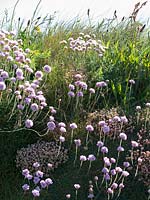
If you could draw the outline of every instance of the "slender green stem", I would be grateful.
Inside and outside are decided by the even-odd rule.
[[[133,166],[133,148],[132,146],[131,153],[131,162]]]
[[[119,150],[117,156],[116,167],[117,167],[120,155],[120,151]],[[121,138],[119,146],[121,146],[122,142],[122,140]]]
[[[70,148],[71,148],[73,141],[73,134],[74,132],[72,128],[71,133],[71,137],[70,144]]]
[[[135,178],[137,176],[139,167],[137,163],[137,165],[135,174]]]
[[[92,161],[90,161],[87,174],[89,174],[89,172],[91,168]]]
[[[139,124],[140,116],[140,112],[137,112],[137,126]]]
[[[80,162],[79,173],[81,169],[83,164],[83,161]]]
[[[76,190],[75,199],[76,200],[77,200],[78,194],[78,190]]]
[[[99,193],[100,191],[100,190],[98,186],[98,182],[96,180],[95,184],[98,191]]]
[[[144,126],[146,130],[147,125],[148,120],[149,122],[149,108],[147,108],[146,117],[145,122],[145,126]]]
[[[87,131],[86,140],[86,147],[88,147],[88,143],[89,131]]]
[[[97,156],[98,158],[99,155],[100,147],[98,147]]]
[[[76,147],[75,156],[74,163],[74,167],[77,159],[78,148],[77,144]]]
[[[62,142],[60,140],[58,152],[57,154],[57,158],[58,157],[60,153],[61,147]]]
[[[121,193],[121,190],[123,189],[119,188],[118,194],[115,200],[117,200]],[[124,176],[121,183],[123,184],[124,182]]]

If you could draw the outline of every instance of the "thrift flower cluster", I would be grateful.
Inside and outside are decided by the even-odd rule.
[[[93,51],[97,52],[100,57],[102,56],[105,51],[106,47],[102,44],[101,40],[96,40],[96,35],[94,34],[90,35],[82,33],[81,33],[78,35],[80,36],[75,39],[72,37],[67,40],[69,41],[63,40],[59,43],[62,44],[66,45],[65,46],[64,48],[68,48],[68,47],[74,51],[82,52]]]
[[[4,31],[0,31],[0,59],[5,65],[0,67],[0,81],[1,103],[4,99],[8,101],[7,103],[12,109],[9,114],[9,121],[13,115],[17,114],[20,116],[18,120],[18,125],[27,127],[25,128],[30,128],[34,125],[34,121],[37,117],[40,111],[44,109],[47,105],[46,100],[41,89],[42,82],[47,75],[47,74],[51,72],[51,67],[47,65],[44,66],[42,71],[34,71],[32,62],[30,58],[30,49],[23,49],[23,44],[21,39],[16,40],[13,32]],[[33,79],[30,79],[32,75]]]
[[[101,136],[101,137],[105,137],[103,136],[108,133],[109,138],[114,140],[114,139],[118,138],[121,132],[125,131],[128,133],[132,133],[133,131],[133,127],[132,120],[127,118],[126,116],[120,116],[119,112],[114,108],[113,108],[110,110],[102,109],[102,110],[91,113],[88,114],[88,118],[87,119],[88,123],[93,123],[95,127],[95,133]]]
[[[22,175],[24,176],[25,180],[29,181],[23,185],[22,184],[22,188],[24,192],[25,193],[29,193],[30,189],[33,197],[39,197],[43,189],[47,188],[48,189],[53,183],[52,179],[50,178],[48,178],[44,179],[44,174],[40,169],[39,171],[40,165],[40,163],[36,162],[37,163],[33,163],[34,172],[32,173],[26,168],[22,170]],[[31,182],[34,185],[32,186],[31,187]]]
[[[85,99],[88,95],[89,97],[88,102],[86,106],[87,108],[88,106],[89,111],[94,109],[95,105],[98,104],[99,99],[103,96],[106,91],[107,94],[108,82],[109,81],[102,81],[96,82],[95,86],[96,87],[92,88],[83,80],[85,78],[80,74],[75,74],[74,77],[73,83],[70,83],[68,86],[68,98],[69,96],[68,106],[74,105],[74,111],[76,112],[80,112],[78,111],[82,110],[84,97],[85,95]]]

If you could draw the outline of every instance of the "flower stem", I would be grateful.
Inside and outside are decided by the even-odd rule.
[[[74,167],[77,159],[78,148],[77,144],[76,147],[75,156],[74,163]]]
[[[78,192],[78,190],[76,190],[75,200],[77,200]]]
[[[91,166],[92,161],[90,161],[87,174],[89,174],[89,173]]]
[[[137,176],[139,167],[137,163],[137,165],[135,174],[135,178]]]
[[[86,147],[88,147],[88,142],[89,132],[88,130],[86,137]]]
[[[60,142],[58,151],[57,158],[59,156],[61,148],[61,140]]]
[[[73,130],[72,128],[71,135],[70,148],[71,148],[73,141]]]

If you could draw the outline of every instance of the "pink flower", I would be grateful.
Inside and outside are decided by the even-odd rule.
[[[51,67],[49,65],[45,65],[43,68],[46,73],[50,73],[51,71]]]
[[[33,121],[29,119],[28,118],[25,122],[25,127],[27,128],[31,128],[33,125]]]
[[[124,133],[120,133],[119,137],[123,140],[127,140],[127,135]]]
[[[0,83],[0,90],[5,90],[6,89],[6,85],[3,81],[1,82]]]
[[[76,190],[80,189],[80,185],[78,184],[74,184],[74,186]]]
[[[32,193],[34,197],[39,197],[40,196],[40,192],[38,190],[34,189],[33,191],[32,189]]]
[[[94,131],[94,129],[92,125],[87,125],[86,128],[86,130],[90,132]]]
[[[131,146],[135,148],[139,146],[139,144],[135,141],[131,141]]]

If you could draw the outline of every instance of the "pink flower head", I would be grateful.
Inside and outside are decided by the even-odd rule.
[[[94,131],[94,129],[92,125],[87,125],[86,128],[86,130],[90,132]]]
[[[92,154],[88,155],[88,158],[86,158],[90,161],[95,161],[96,159],[96,157]]]
[[[70,90],[74,90],[75,88],[76,87],[72,84],[69,84],[69,88]]]
[[[123,166],[127,168],[131,165],[130,164],[129,162],[123,162]]]
[[[62,127],[66,127],[66,124],[63,122],[61,122],[57,124],[59,125],[57,126]]]
[[[66,133],[66,128],[62,127],[60,127],[60,132],[62,133]]]
[[[23,169],[22,171],[22,175],[25,176],[26,176],[30,173],[28,169]]]
[[[39,110],[39,108],[37,104],[36,103],[32,103],[34,104],[31,104],[31,110],[34,111],[34,112]]]
[[[43,68],[46,73],[50,73],[51,71],[51,67],[49,65],[45,65]]]
[[[29,119],[28,118],[25,122],[25,127],[27,128],[31,128],[33,125],[33,121]]]
[[[109,172],[111,172],[111,175],[114,175],[112,176],[116,175],[116,171],[117,170],[113,169]]]
[[[125,177],[129,176],[129,173],[126,171],[122,171],[122,175]]]
[[[146,107],[150,107],[150,103],[148,102],[144,105],[146,105]]]
[[[118,152],[123,152],[124,150],[125,149],[121,146],[118,146],[117,149]]]
[[[75,97],[75,93],[71,91],[69,91],[68,94],[69,97]]]
[[[0,90],[5,90],[6,89],[6,85],[3,81],[1,82],[0,83]]]
[[[120,133],[119,137],[121,138],[119,139],[126,140],[127,140],[127,135],[124,133]]]
[[[138,111],[141,110],[141,106],[136,106],[136,110]]]
[[[116,163],[116,159],[114,158],[110,158],[110,162],[112,163]]]
[[[98,141],[97,143],[97,147],[101,148],[103,145],[104,147],[104,143],[102,141]]]
[[[100,88],[108,86],[107,85],[107,83],[103,81],[99,82],[97,82],[96,85],[96,87]]]
[[[9,78],[9,76],[8,72],[4,71],[2,73],[1,71],[1,76],[5,79]]]
[[[119,116],[116,116],[112,119],[116,122],[120,122],[121,120]]]
[[[123,189],[125,187],[123,183],[120,183],[119,186],[120,189]]]
[[[83,97],[83,92],[82,91],[78,91],[77,94],[78,97]]]
[[[23,110],[24,108],[25,107],[21,104],[18,104],[17,107],[19,110]]]
[[[52,121],[51,121],[47,123],[47,126],[50,131],[53,131],[56,127],[55,123]]]
[[[46,184],[48,185],[52,185],[53,183],[52,179],[50,178],[46,178],[48,179],[45,179]]]
[[[60,142],[63,142],[61,143],[65,142],[65,137],[61,136],[59,138]]]
[[[95,93],[95,89],[94,88],[90,88],[89,91],[92,95],[93,94]]]
[[[116,172],[121,173],[123,171],[121,167],[117,167],[115,168]]]
[[[40,181],[41,188],[46,188],[47,186],[46,182],[43,180]]]
[[[74,188],[77,190],[80,189],[80,184],[74,184]]]
[[[128,118],[127,120],[126,116],[122,116],[121,118],[120,116],[121,122],[126,123],[128,122]]]
[[[36,176],[40,178],[43,178],[44,173],[42,171],[38,170],[37,172],[36,170]]]
[[[82,78],[82,75],[80,74],[76,74],[75,77],[78,81],[79,80]]]
[[[101,149],[101,152],[104,153],[108,153],[108,148],[105,146],[104,145]]]
[[[84,82],[80,81],[79,84],[79,85],[82,89],[87,90],[87,84]]]
[[[86,156],[82,155],[80,157],[80,161],[86,161],[87,160]]]
[[[131,80],[129,80],[130,85],[131,84],[135,84],[135,82],[132,78]]]
[[[109,173],[109,169],[105,167],[102,169],[102,173],[107,174],[105,173]]]
[[[131,146],[134,148],[138,147],[140,145],[135,141],[131,141]]]
[[[71,123],[70,126],[71,129],[76,129],[77,128],[77,124],[75,123]]]
[[[77,147],[80,146],[81,146],[81,140],[79,139],[75,139],[74,142]]]
[[[99,121],[98,124],[99,126],[103,126],[107,123],[104,121]]]
[[[22,187],[22,188],[24,191],[28,191],[30,188],[31,187],[27,184],[24,184]]]
[[[70,199],[71,197],[70,193],[69,195],[68,193],[66,196],[67,199]]]
[[[104,134],[108,134],[110,131],[110,127],[106,125],[105,124],[102,128]]]
[[[141,164],[143,160],[141,160],[143,159],[139,157],[138,160],[138,164]]]
[[[34,184],[35,184],[39,183],[40,179],[39,177],[35,176],[33,180]]]
[[[110,176],[107,172],[104,176],[104,177],[106,181],[109,180],[110,180]]]
[[[27,173],[26,177],[29,181],[30,180],[34,177],[32,175],[28,174]]]
[[[37,162],[35,162],[34,164],[33,162],[33,167],[37,168],[41,165]]]
[[[17,68],[16,72],[16,76],[19,77],[23,77],[23,73],[22,69],[18,68]]]
[[[41,71],[37,71],[36,73],[35,71],[35,76],[37,79],[41,79],[43,77],[43,73]]]
[[[111,186],[112,189],[117,189],[118,188],[118,184],[114,182]]]
[[[32,193],[34,197],[39,197],[40,195],[40,194],[39,190],[35,189],[31,191],[33,192]]]

